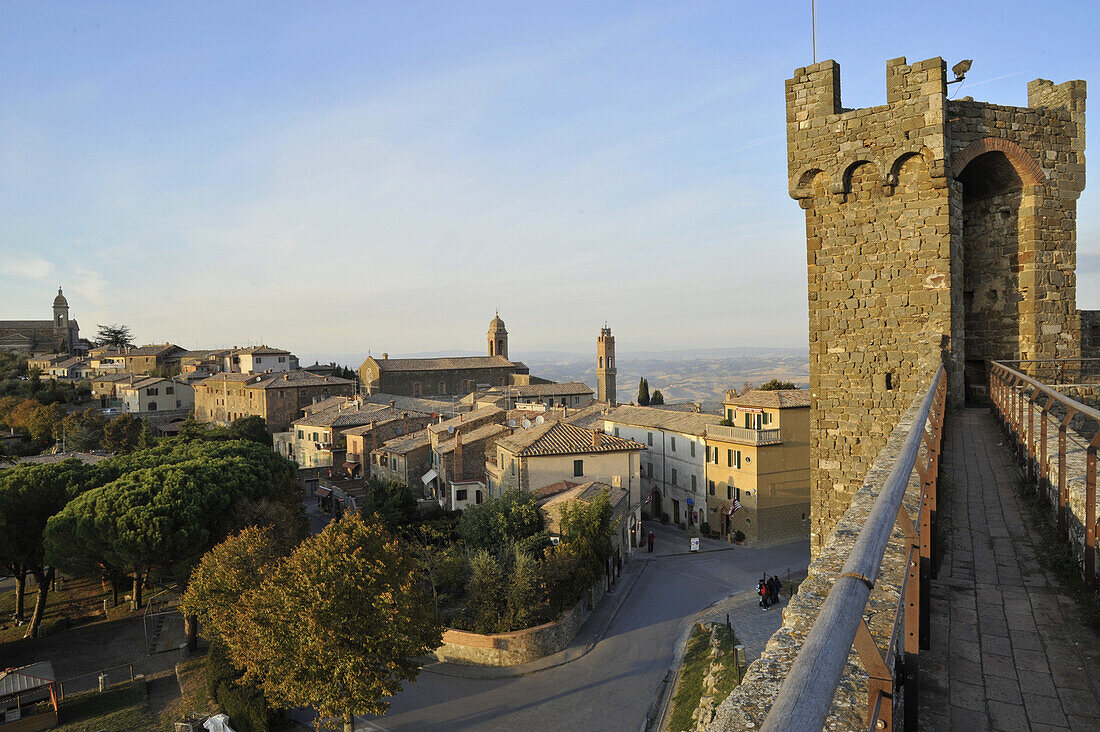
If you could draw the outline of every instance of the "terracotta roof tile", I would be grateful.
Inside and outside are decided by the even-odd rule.
[[[806,389],[791,389],[787,390],[750,390],[738,396],[728,396],[725,403],[732,406],[741,406],[763,408],[793,408],[810,406],[810,391]]]
[[[585,429],[563,422],[552,421],[524,430],[520,430],[499,441],[502,446],[521,456],[532,456],[574,454],[589,454],[641,450],[645,447],[634,441],[600,433],[599,438],[599,447],[594,445],[594,430]]]

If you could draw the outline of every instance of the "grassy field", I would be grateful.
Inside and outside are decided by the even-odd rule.
[[[60,703],[61,726],[55,729],[65,732],[82,732],[89,730],[112,732],[128,732],[134,730],[153,730],[161,726],[156,718],[150,713],[146,698],[146,688],[143,680],[118,685],[105,692],[92,691],[67,697]]]
[[[710,656],[709,649],[710,631],[697,624],[693,629],[688,642],[676,689],[671,702],[672,707],[667,729],[677,732],[693,729],[694,725],[692,714],[698,706],[704,692],[703,681],[710,667]],[[714,696],[722,700],[731,693],[739,681],[739,674],[734,661],[733,647],[739,643],[733,632],[724,626],[719,626],[719,654],[723,661],[719,669]]]
[[[103,600],[111,597],[110,592],[105,592],[98,581],[64,578],[60,584],[62,589],[50,591],[47,595],[46,611],[41,626],[44,635],[50,635],[82,623],[104,619]],[[23,638],[37,599],[37,587],[29,576],[24,596],[24,625],[17,625],[12,618],[16,603],[15,589],[0,593],[0,645]],[[131,611],[129,603],[121,602],[119,606],[109,608],[108,613],[111,620],[140,615],[141,611]]]

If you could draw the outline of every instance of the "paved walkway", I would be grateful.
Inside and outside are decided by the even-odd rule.
[[[1016,463],[993,417],[984,409],[964,409],[948,415],[939,516],[947,523],[939,578],[932,582],[931,650],[921,653],[920,727],[924,730],[1100,730],[1100,639],[1080,622],[1077,604],[1060,590],[1055,578],[1040,565],[1015,493],[1019,474]]]

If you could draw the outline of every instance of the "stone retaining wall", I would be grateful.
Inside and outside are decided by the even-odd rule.
[[[556,621],[518,631],[494,634],[480,634],[453,629],[444,629],[443,643],[434,653],[440,661],[459,664],[503,667],[527,663],[563,650],[568,646],[591,613],[606,593],[606,580],[601,580],[575,605]]]
[[[840,573],[899,453],[907,433],[919,410],[920,398],[905,413],[891,434],[884,449],[879,453],[828,542],[810,565],[806,579],[784,609],[782,627],[768,642],[762,656],[750,665],[741,684],[720,706],[708,729],[713,732],[759,728],[772,705],[829,592]],[[902,531],[895,526],[865,613],[869,627],[880,649],[887,648],[905,575],[906,544]],[[867,674],[853,649],[850,654],[824,730],[847,730],[866,728],[867,692]],[[904,500],[909,516],[915,516],[920,494],[919,480],[913,473]],[[895,724],[901,719],[901,694],[895,697]]]

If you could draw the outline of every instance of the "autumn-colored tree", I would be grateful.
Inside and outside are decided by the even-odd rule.
[[[267,563],[251,552],[270,552],[271,544],[263,542],[254,550],[258,536],[253,529],[240,534],[205,556],[196,571],[195,592],[189,589],[184,601],[185,609],[201,612],[226,648],[233,664],[244,671],[243,681],[258,684],[271,704],[284,708],[308,706],[317,710],[322,723],[341,722],[351,732],[355,715],[384,714],[390,704],[385,699],[400,691],[402,682],[414,680],[420,669],[419,658],[439,646],[442,630],[436,621],[414,558],[376,522],[366,523],[355,512],[329,524],[321,534],[306,539],[288,558]]]
[[[107,420],[99,409],[89,408],[82,411],[74,412],[65,416],[60,425],[60,429],[55,428],[54,438],[61,441],[66,451],[71,452],[83,452],[101,448],[103,441]]]

